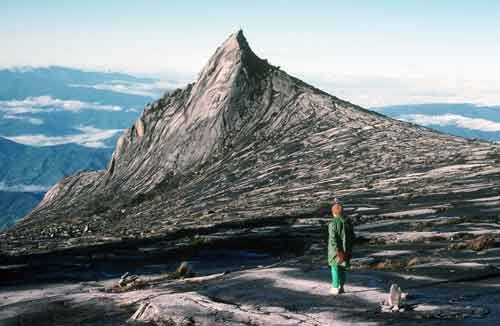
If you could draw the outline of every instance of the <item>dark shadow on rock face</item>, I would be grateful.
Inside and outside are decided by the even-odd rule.
[[[106,298],[96,298],[81,302],[76,302],[58,297],[52,297],[43,299],[23,301],[0,308],[0,325],[5,326],[60,326],[67,325],[90,326],[100,325],[113,326],[122,326],[134,311],[134,307],[127,307],[117,306],[112,299]],[[2,314],[2,309],[6,312]]]
[[[180,261],[188,260],[195,262],[195,269],[203,274],[223,271],[239,269],[242,265],[247,266],[267,265],[278,260],[280,256],[297,255],[303,253],[305,241],[301,238],[293,237],[285,233],[278,235],[233,236],[229,234],[226,238],[218,234],[221,239],[203,241],[195,237],[182,238],[182,246],[175,247],[175,241],[144,241],[144,243],[121,243],[115,247],[102,247],[76,248],[71,251],[56,252],[22,257],[0,257],[0,286],[4,285],[21,284],[40,282],[48,283],[66,281],[78,282],[85,281],[99,281],[119,277],[126,272],[147,275],[171,272],[177,267]]]

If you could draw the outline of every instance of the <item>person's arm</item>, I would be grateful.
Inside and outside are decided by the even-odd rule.
[[[332,252],[336,253],[338,250],[338,243],[336,237],[335,223],[330,223],[329,226],[329,246],[332,251]]]
[[[346,227],[346,239],[345,248],[346,256],[347,256],[349,260],[352,256],[352,249],[354,244],[355,236],[352,220],[349,218],[350,219],[346,219],[345,223]]]
[[[338,248],[337,253],[339,264],[342,264],[345,260],[345,254],[346,254],[344,250],[347,248],[346,245],[346,240],[347,242],[346,235],[346,226],[344,221],[340,223],[338,223],[339,227],[340,227],[338,231],[339,235],[339,240],[342,244],[342,248]]]

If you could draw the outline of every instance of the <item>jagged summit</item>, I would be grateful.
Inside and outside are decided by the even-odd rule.
[[[52,188],[39,206],[6,235],[12,238],[37,237],[58,246],[64,245],[58,239],[68,237],[85,229],[92,229],[92,237],[146,237],[240,221],[300,215],[337,196],[348,198],[377,197],[391,190],[396,197],[406,189],[396,186],[400,181],[413,190],[412,196],[418,196],[419,191],[446,192],[466,182],[462,169],[450,166],[474,166],[479,161],[483,162],[475,176],[480,179],[497,169],[498,148],[490,144],[471,142],[461,138],[446,135],[370,112],[319,90],[291,76],[254,54],[242,33],[238,31],[230,36],[214,53],[195,82],[166,96],[147,106],[139,119],[119,139],[108,169],[104,171],[86,172],[66,178]],[[426,190],[425,183],[439,167],[446,172],[432,190]]]
[[[252,50],[243,34],[242,29],[230,35],[226,40],[216,51],[209,60],[200,73],[198,79],[196,80],[192,94],[198,94],[208,87],[210,92],[216,88],[221,88],[226,85],[226,90],[231,90],[234,86],[240,74],[245,74],[245,77],[252,78],[261,76],[272,67],[266,61],[258,58]]]
[[[188,170],[207,161],[211,157],[220,153],[233,142],[232,138],[246,121],[241,120],[249,115],[249,109],[256,104],[254,94],[263,90],[269,82],[272,67],[266,61],[259,58],[253,53],[240,30],[228,38],[216,51],[202,70],[197,80],[186,88],[177,91],[147,108],[136,123],[119,141],[106,177],[106,185],[111,184],[118,188],[143,192],[150,190],[168,175]],[[155,160],[136,160],[154,155]],[[148,147],[143,146],[147,143]]]
[[[220,49],[232,50],[243,51],[247,50],[251,51],[251,49],[246,38],[245,37],[242,29],[238,29],[237,31],[229,35],[225,41],[223,42],[219,48]]]
[[[234,38],[242,48],[250,48],[248,44],[247,40],[244,35],[243,30],[240,28],[234,33],[229,36],[229,38]]]
[[[246,38],[245,37],[242,29],[240,29],[229,36],[217,50],[215,56],[219,51],[227,53],[231,52],[238,53],[242,57],[246,59],[250,57],[257,57],[251,48]]]
[[[244,35],[241,29],[234,33],[229,35],[229,37],[221,44],[213,55],[214,57],[221,53],[233,53],[237,55],[243,55],[243,53],[250,53],[255,55],[250,47],[248,42]]]

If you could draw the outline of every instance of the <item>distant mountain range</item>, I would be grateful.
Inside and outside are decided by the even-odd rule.
[[[145,104],[152,101],[173,88],[176,83],[149,78],[140,78],[120,73],[94,72],[62,67],[54,66],[43,68],[17,68],[0,70],[0,228],[12,224],[13,220],[28,213],[38,202],[47,188],[62,178],[82,170],[104,169],[120,134],[136,120]]]
[[[472,139],[482,139],[492,141],[500,141],[500,106],[478,106],[466,103],[460,104],[439,104],[403,105],[372,108],[372,110],[397,119],[427,126],[436,130],[446,133]]]
[[[67,144],[54,146],[40,147],[29,146],[16,143],[0,137],[0,228],[12,225],[15,219],[29,212],[38,202],[49,187],[58,180],[82,170],[88,170],[103,169],[106,165],[112,152],[111,148],[98,149],[94,148],[88,148],[74,144]]]
[[[16,143],[0,137],[0,160],[2,168],[0,170],[0,190],[16,189],[16,191],[23,190],[45,190],[49,187],[56,181],[64,177],[75,173],[80,170],[92,170],[101,169],[105,167],[112,152],[112,148],[89,148],[74,144],[69,144],[41,147],[28,146]]]
[[[83,170],[103,169],[106,165],[113,149],[109,148],[98,149],[94,148],[89,148],[74,144],[67,144],[54,146],[40,147],[28,146],[16,143],[0,137],[0,228],[12,225],[17,218],[26,214],[34,207],[43,196],[44,192],[54,183],[64,177]]]
[[[127,107],[143,105],[143,97],[148,97],[152,94],[156,95],[162,91],[154,86],[159,80],[148,78],[138,78],[130,75],[119,73],[94,72],[56,66],[38,68],[17,68],[0,70],[0,82],[2,86],[0,90],[0,100],[23,99],[27,97],[33,97],[49,95],[53,97],[65,100],[77,100],[89,102],[99,102]],[[154,93],[134,94],[133,89],[139,85],[150,85],[150,89],[157,91]],[[122,85],[124,87],[120,93],[118,85]],[[129,86],[128,91],[124,86]]]
[[[89,72],[61,67],[49,67],[47,68],[32,68],[0,70],[0,126],[0,135],[25,144],[46,145],[68,142],[78,142],[86,146],[102,146],[102,143],[76,139],[64,138],[73,135],[89,134],[82,131],[82,127],[85,131],[92,130],[94,134],[100,131],[125,129],[136,119],[143,106],[170,89],[171,83],[148,78],[140,78],[118,73]],[[100,140],[110,137],[105,134],[99,136]],[[26,137],[35,135],[40,137]],[[52,137],[63,137],[58,139]]]
[[[39,202],[43,198],[44,192],[10,192],[0,191],[0,230],[12,226],[16,220],[25,215],[29,213]]]

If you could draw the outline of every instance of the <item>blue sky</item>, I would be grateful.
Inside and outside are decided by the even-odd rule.
[[[500,1],[494,0],[432,0],[284,1],[209,1],[205,0],[163,1],[95,1],[69,1],[3,0],[0,4],[0,39],[2,43],[0,66],[39,65],[61,65],[93,69],[109,69],[135,73],[160,75],[166,78],[192,79],[220,43],[232,32],[242,27],[255,53],[289,72],[336,95],[366,106],[406,103],[450,102],[469,102],[483,104],[500,104]]]

